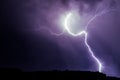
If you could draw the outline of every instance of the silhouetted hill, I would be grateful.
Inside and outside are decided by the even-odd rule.
[[[27,72],[23,72],[22,70],[15,68],[0,68],[0,74],[1,74],[0,78],[2,78],[2,79],[3,80],[3,77],[5,79],[9,78],[10,80],[11,78],[14,79],[23,79],[21,80],[25,79],[29,80],[27,79],[37,80],[35,79],[44,80],[48,79],[50,80],[54,79],[56,80],[60,79],[61,80],[69,80],[67,79],[72,80],[72,79],[77,80],[120,80],[120,78],[106,76],[105,74],[97,72],[83,71],[67,71],[69,70],[63,71],[54,70],[52,71],[39,71]]]
[[[13,72],[11,73],[16,72],[14,73],[22,72],[22,70],[15,68],[0,68],[0,72],[6,73],[10,73]]]

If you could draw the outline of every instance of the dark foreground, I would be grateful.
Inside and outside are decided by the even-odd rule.
[[[0,80],[16,79],[16,80],[20,79],[18,80],[29,80],[27,79],[34,80],[54,80],[52,79],[59,80],[120,80],[120,78],[113,77],[107,76],[104,74],[98,72],[94,72],[84,71],[86,72],[82,71],[67,71],[69,70],[63,71],[59,71],[55,70],[51,71],[41,71],[27,72],[23,72],[22,70],[11,68],[0,68],[0,76],[1,74],[0,78],[1,78]]]

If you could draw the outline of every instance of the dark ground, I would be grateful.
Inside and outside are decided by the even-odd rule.
[[[52,80],[52,79],[59,80],[57,79],[65,80],[63,79],[69,80],[67,79],[73,80],[71,79],[78,80],[82,80],[80,79],[85,80],[83,79],[87,80],[85,79],[96,80],[120,80],[120,78],[113,77],[107,76],[105,74],[97,72],[82,71],[71,71],[67,70],[63,71],[59,71],[55,70],[51,71],[41,71],[27,72],[23,72],[22,70],[15,68],[1,68],[0,71],[1,75],[1,79],[30,79],[35,80],[37,79],[42,80],[40,79],[45,80],[49,79]]]

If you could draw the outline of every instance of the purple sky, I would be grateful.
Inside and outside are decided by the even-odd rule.
[[[106,14],[99,17],[98,17],[89,24],[88,28],[89,38],[88,37],[89,44],[97,57],[99,57],[102,61],[104,65],[104,67],[103,72],[109,75],[118,76],[120,76],[120,58],[119,60],[120,54],[120,35],[119,37],[120,31],[120,11],[119,13],[120,7],[120,1],[118,0],[63,0],[3,0],[0,7],[2,11],[1,16],[1,37],[2,41],[1,42],[2,46],[1,44],[2,49],[0,53],[0,66],[3,67],[17,67],[21,69],[30,71],[33,70],[51,70],[55,69],[62,70],[68,69],[70,70],[97,71],[96,64],[89,54],[89,53],[84,43],[84,38],[80,36],[81,37],[73,37],[66,32],[61,36],[55,36],[50,34],[48,30],[40,29],[44,27],[56,33],[60,33],[63,29],[62,23],[60,21],[61,17],[68,12],[74,9],[78,10],[80,15],[83,16],[83,17],[86,22],[93,16],[97,13],[108,10],[115,9],[115,11],[112,11]]]

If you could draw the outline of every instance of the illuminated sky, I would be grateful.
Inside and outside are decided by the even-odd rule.
[[[119,61],[120,53],[120,41],[120,36],[119,38],[120,30],[120,15],[119,11],[120,9],[120,5],[119,7],[120,1],[118,0],[50,0],[5,0],[2,2],[1,0],[1,11],[2,9],[1,18],[1,40],[2,38],[1,45],[2,49],[0,53],[0,66],[3,67],[3,66],[10,67],[16,67],[21,68],[21,69],[30,71],[33,70],[51,70],[55,69],[62,70],[68,69],[71,70],[96,71],[98,70],[96,66],[96,64],[89,54],[89,52],[86,47],[84,43],[84,36],[77,37],[71,36],[66,30],[61,36],[61,34],[56,36],[49,33],[57,33],[57,34],[61,33],[64,29],[64,19],[69,12],[73,11],[78,11],[78,12],[75,17],[75,19],[73,23],[70,22],[71,27],[69,27],[74,33],[78,33],[80,30],[84,30],[86,23],[90,23],[89,24],[87,28],[87,32],[89,33],[88,42],[96,56],[100,58],[100,60],[102,60],[104,67],[103,72],[109,75],[120,76],[120,59]],[[110,11],[108,10],[113,10],[101,16],[95,16],[97,14],[103,11],[103,12]],[[94,20],[90,21],[90,19],[94,17],[95,15]]]

